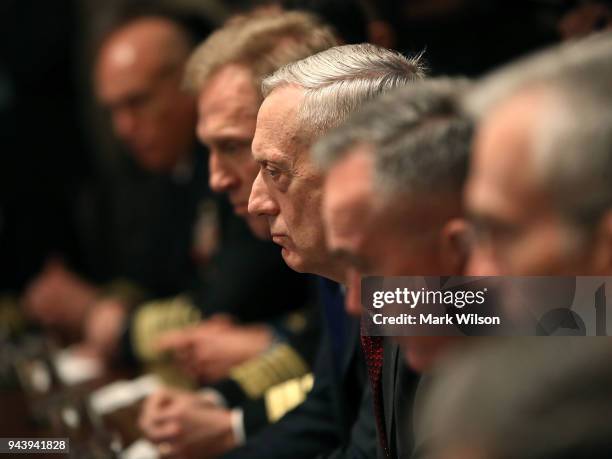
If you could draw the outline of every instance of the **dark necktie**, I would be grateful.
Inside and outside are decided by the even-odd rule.
[[[383,346],[383,337],[377,336],[369,336],[365,334],[362,320],[361,335],[361,342],[367,366],[372,392],[374,404],[374,412],[380,444],[387,458],[389,454],[384,418],[383,413],[382,382],[383,354],[384,356]]]

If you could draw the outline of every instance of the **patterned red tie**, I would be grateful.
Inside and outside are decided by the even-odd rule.
[[[365,334],[364,327],[362,321],[361,334],[361,342],[368,370],[369,377],[372,390],[374,405],[374,411],[380,444],[387,458],[389,454],[383,411],[382,386],[383,348],[383,337],[377,336],[369,336]]]

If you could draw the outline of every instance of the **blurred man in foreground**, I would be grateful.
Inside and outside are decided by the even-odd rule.
[[[197,39],[208,31],[191,31],[177,18],[144,13],[121,21],[105,38],[96,61],[95,83],[98,99],[109,111],[114,132],[138,166],[148,178],[134,177],[129,180],[114,180],[110,192],[113,210],[103,223],[112,240],[108,249],[112,253],[100,255],[112,259],[112,282],[108,285],[97,285],[74,274],[59,260],[50,260],[40,276],[32,282],[25,295],[25,302],[33,316],[44,324],[78,337],[83,331],[83,325],[99,301],[112,297],[113,301],[103,301],[98,316],[113,329],[111,325],[121,320],[125,305],[141,299],[147,294],[170,295],[190,286],[196,275],[196,268],[190,254],[198,208],[210,194],[206,184],[204,152],[197,148],[193,129],[197,117],[194,98],[180,89],[180,82],[184,65]],[[128,195],[115,198],[120,190]]]
[[[561,346],[558,338],[498,339],[486,346],[478,346],[470,352],[450,356],[433,374],[432,385],[423,393],[421,420],[418,426],[419,436],[429,440],[420,451],[417,457],[429,459],[571,459],[578,458],[601,459],[609,458],[612,453],[612,414],[609,407],[612,402],[612,374],[610,364],[612,349],[608,339],[566,338]]]
[[[612,194],[610,190],[612,167],[612,102],[609,89],[612,76],[612,37],[608,34],[551,49],[490,76],[466,98],[466,106],[479,120],[473,157],[465,198],[476,228],[474,255],[469,266],[470,273],[482,275],[549,276],[608,275],[612,274]],[[424,396],[422,421],[417,425],[428,458],[459,458],[463,459],[609,457],[610,448],[605,406],[609,403],[609,343],[605,340],[550,338],[514,338],[502,346],[457,358],[439,371],[440,376]],[[475,394],[474,387],[485,389]],[[513,385],[505,384],[510,377]]]
[[[316,161],[326,172],[323,206],[328,247],[336,257],[352,268],[349,308],[356,315],[361,314],[360,281],[362,275],[395,276],[449,276],[462,274],[466,260],[466,229],[461,202],[461,193],[467,169],[472,128],[469,120],[457,111],[456,100],[466,83],[452,80],[429,80],[392,92],[369,104],[346,123],[333,131],[314,147]],[[388,451],[379,453],[379,457],[407,457],[412,453],[413,441],[409,429],[411,414],[410,403],[418,378],[398,360],[398,346],[387,341],[379,391],[373,395],[380,397],[379,416],[384,417],[383,432]],[[427,371],[452,342],[452,337],[405,337],[393,338],[402,343],[407,362],[418,372]],[[364,343],[380,342],[383,338],[363,336]],[[363,320],[371,320],[366,313]]]
[[[471,275],[606,275],[612,273],[612,195],[610,189],[611,160],[610,134],[612,130],[608,85],[610,74],[612,36],[607,34],[552,50],[491,77],[489,84],[471,95],[467,102],[481,119],[475,144],[473,163],[466,191],[466,202],[476,228],[475,252],[470,264]]]

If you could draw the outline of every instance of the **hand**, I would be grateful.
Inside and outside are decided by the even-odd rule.
[[[205,323],[180,332],[182,336],[175,335],[161,338],[160,346],[166,350],[172,349],[179,367],[189,375],[196,378],[203,383],[210,384],[227,377],[233,367],[260,354],[270,347],[274,338],[268,327],[260,325],[252,325],[244,326],[227,323],[223,326]]]
[[[116,354],[119,344],[120,336],[125,319],[127,307],[119,300],[114,298],[105,298],[95,303],[87,317],[84,327],[85,329],[83,347],[106,362],[111,361]]]
[[[218,457],[236,446],[231,421],[231,412],[226,409],[213,406],[197,395],[193,393],[168,389],[163,389],[148,397],[143,406],[139,421],[139,426],[147,438],[153,443],[157,445],[161,456],[165,458],[187,459],[198,458],[205,459]]]
[[[214,316],[207,320],[203,321],[196,325],[190,326],[164,333],[157,341],[156,347],[159,352],[170,352],[176,355],[191,355],[195,341],[195,337],[198,333],[202,334],[206,333],[215,334],[227,329],[233,325],[231,318],[225,315],[220,314]]]
[[[44,325],[72,335],[77,337],[82,331],[82,325],[91,304],[95,301],[99,294],[99,289],[78,276],[67,269],[61,260],[48,260],[42,272],[27,288],[23,298],[23,302],[29,315]]]

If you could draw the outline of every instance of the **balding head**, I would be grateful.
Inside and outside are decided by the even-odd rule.
[[[121,68],[136,65],[141,65],[150,67],[152,71],[176,71],[181,69],[190,53],[191,45],[188,37],[178,24],[161,17],[144,17],[129,23],[110,34],[104,42],[101,51],[98,62],[109,67]],[[105,70],[99,66],[98,71]]]
[[[135,19],[114,30],[104,41],[97,58],[95,74],[97,96],[102,104],[110,110],[115,133],[127,146],[139,164],[146,169],[158,172],[171,170],[191,150],[194,140],[195,111],[193,98],[181,90],[180,84],[184,65],[191,50],[191,41],[180,25],[166,18],[152,16]]]

